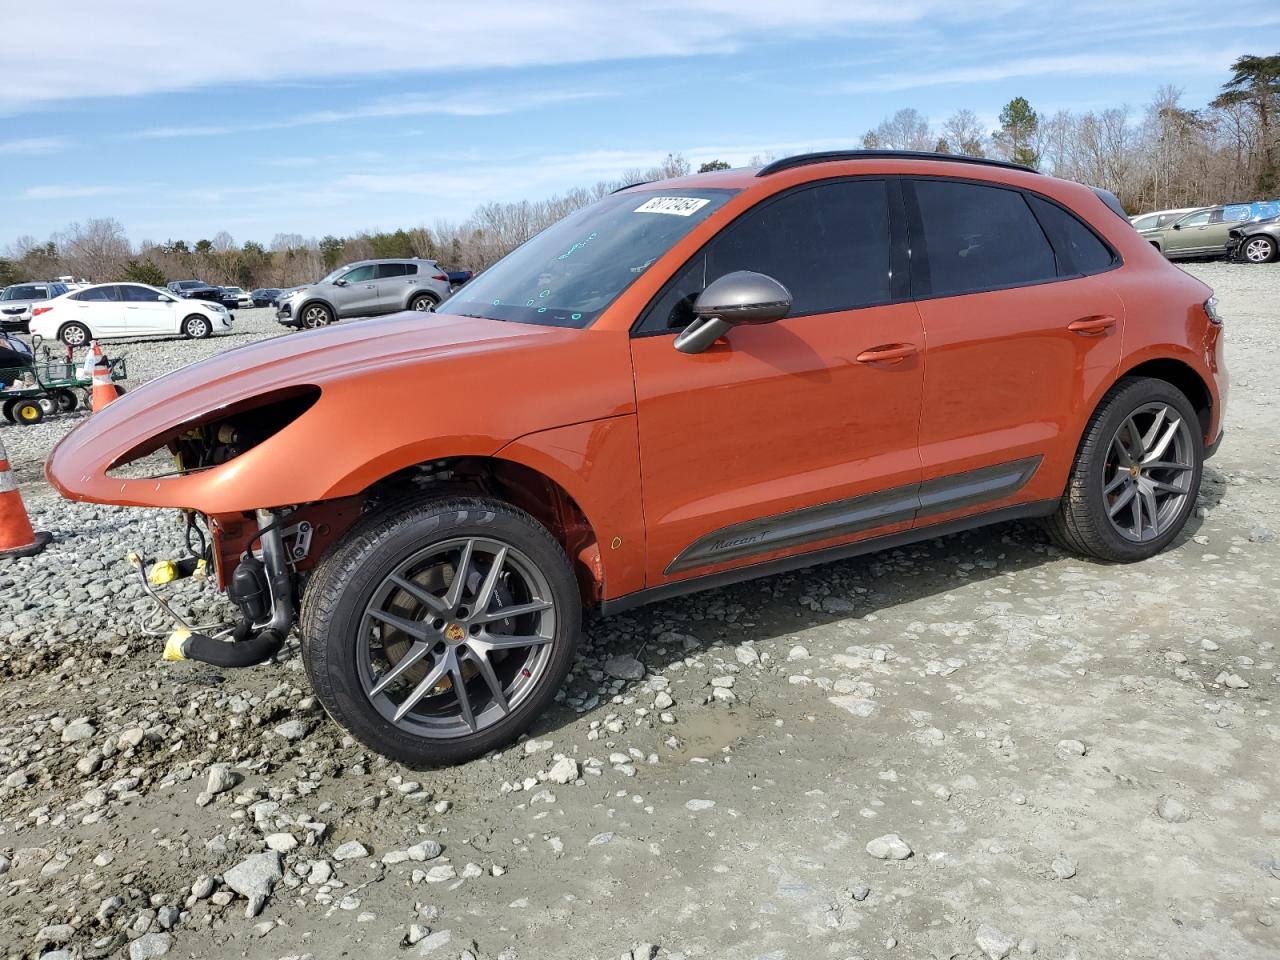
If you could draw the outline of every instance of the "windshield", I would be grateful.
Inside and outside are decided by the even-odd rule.
[[[344,273],[350,269],[350,265],[344,265],[337,268],[317,282],[317,284],[330,283]]]
[[[737,191],[720,189],[676,190],[660,192],[629,192],[611,195],[568,216],[532,238],[462,288],[440,308],[440,312],[510,321],[582,328],[590,324],[644,271],[700,222],[725,203]]]
[[[5,290],[2,296],[2,300],[14,300],[37,299],[45,298],[46,294],[43,288],[31,286],[24,286],[22,287],[11,287]]]

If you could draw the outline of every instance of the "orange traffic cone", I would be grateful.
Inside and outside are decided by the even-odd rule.
[[[34,531],[13,475],[2,440],[0,440],[0,558],[32,556],[41,552],[53,537],[50,533]]]
[[[96,414],[116,399],[118,395],[116,387],[112,380],[109,367],[105,359],[100,357],[94,368],[91,401],[92,412]]]

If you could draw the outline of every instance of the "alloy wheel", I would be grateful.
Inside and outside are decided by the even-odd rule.
[[[1270,260],[1272,255],[1272,246],[1270,242],[1261,238],[1257,238],[1248,242],[1245,246],[1245,256],[1250,262],[1257,263],[1264,263]]]
[[[74,347],[80,346],[85,342],[86,336],[83,328],[77,325],[71,325],[64,330],[62,336],[63,341],[66,345]]]
[[[1160,401],[1143,405],[1124,420],[1111,439],[1103,474],[1103,500],[1111,523],[1116,531],[1127,540],[1141,543],[1153,540],[1165,533],[1180,515],[1188,498],[1194,477],[1194,447],[1191,428],[1174,407]]]
[[[202,319],[194,318],[188,321],[187,331],[190,337],[195,338],[203,338],[208,331],[208,322]]]
[[[304,311],[302,319],[304,328],[312,329],[327,324],[328,320],[328,316],[325,308],[318,306],[311,306]]]
[[[422,549],[398,564],[373,592],[359,624],[357,667],[364,693],[383,718],[409,734],[432,739],[450,739],[473,734],[499,723],[522,703],[538,685],[547,669],[556,628],[556,611],[549,580],[522,551],[501,541],[483,538],[455,538]]]

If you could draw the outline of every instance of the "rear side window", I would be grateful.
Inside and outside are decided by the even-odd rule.
[[[1053,250],[1022,194],[1018,191],[962,182],[935,180],[916,180],[914,188],[924,235],[932,296],[945,296],[1054,280],[1058,274]]]
[[[119,299],[118,290],[116,286],[104,286],[84,290],[79,293],[74,295],[74,299],[81,301],[98,302],[102,302],[107,301],[114,302]]]
[[[826,313],[885,303],[890,300],[890,251],[887,189],[884,180],[831,181],[763,201],[723,229],[676,276],[653,303],[642,324],[643,332],[680,328],[693,321],[692,303],[709,283],[730,272],[748,270],[763,273],[781,282],[792,294],[793,302],[789,317]]]
[[[1041,225],[1048,236],[1057,254],[1060,274],[1066,276],[1097,273],[1108,269],[1115,261],[1112,251],[1082,222],[1062,207],[1031,194],[1028,199]]]
[[[388,264],[378,264],[376,267],[376,278],[380,279],[404,276],[409,271],[406,264],[394,263]]]

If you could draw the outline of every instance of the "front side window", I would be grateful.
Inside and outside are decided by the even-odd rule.
[[[375,265],[367,264],[355,268],[341,277],[348,283],[352,283],[368,281],[374,278]]]
[[[509,321],[582,328],[594,321],[622,292],[685,235],[723,205],[736,191],[717,189],[686,190],[670,189],[657,191],[628,191],[611,195],[577,211],[532,238],[462,288],[440,308],[441,312]]]
[[[1202,226],[1210,223],[1212,211],[1203,211],[1189,215],[1178,222],[1178,226],[1187,227]]]
[[[827,182],[803,188],[763,201],[722,230],[665,288],[649,309],[640,328],[645,332],[686,327],[693,319],[692,304],[709,283],[730,272],[747,270],[765,274],[781,282],[792,294],[791,317],[834,312],[885,303],[890,300],[890,251],[887,188],[884,180],[859,179]]]
[[[932,296],[948,296],[1046,281],[1058,277],[1054,252],[1021,192],[971,183],[940,180],[915,180],[914,189],[924,236]]]

